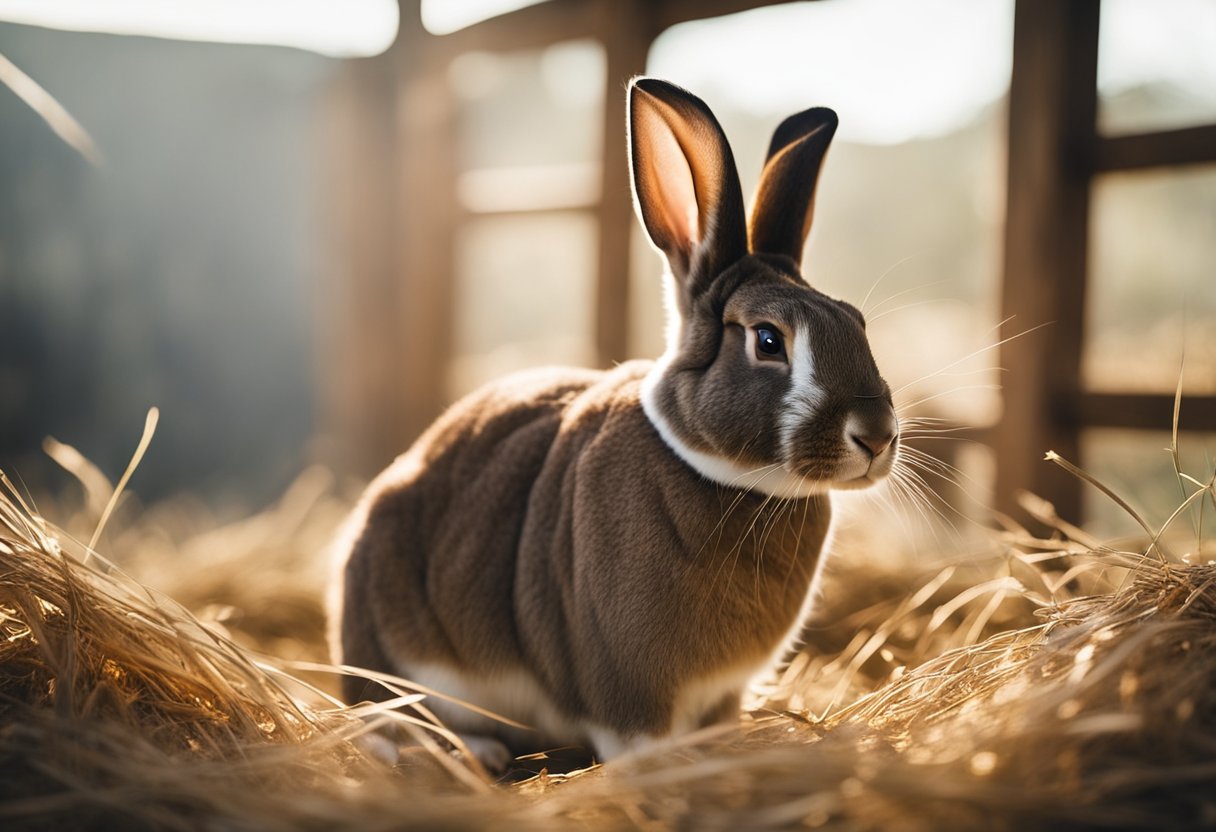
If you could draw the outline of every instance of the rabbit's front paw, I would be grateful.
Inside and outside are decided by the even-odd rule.
[[[466,735],[459,736],[469,753],[473,755],[490,774],[500,774],[504,772],[511,761],[514,757],[505,744],[495,738],[482,735]]]

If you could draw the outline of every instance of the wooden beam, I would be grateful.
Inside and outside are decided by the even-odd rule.
[[[521,215],[544,212],[594,209],[600,203],[602,182],[602,164],[597,162],[556,165],[465,170],[457,179],[456,190],[461,210],[470,215]]]
[[[541,3],[516,10],[482,21],[450,34],[435,37],[436,42],[450,55],[473,50],[496,51],[517,51],[543,48],[562,41],[597,36],[604,4],[601,0],[548,0]]]
[[[1094,169],[1101,172],[1131,170],[1165,166],[1211,163],[1216,163],[1216,124],[1181,129],[1141,134],[1097,138],[1093,159]]]
[[[1052,501],[1063,518],[1079,520],[1081,497],[1078,483],[1064,472],[1041,461],[1046,450],[1053,449],[1072,459],[1078,458],[1078,430],[1061,402],[1071,402],[1080,388],[1080,366],[1083,341],[1091,150],[1094,144],[1099,0],[1017,0],[1015,7],[1013,61],[1008,114],[1008,183],[1004,262],[1001,292],[1004,339],[1045,323],[1049,326],[1011,340],[1001,348],[1000,363],[1006,370],[1002,416],[993,435],[998,464],[994,506],[1001,511],[1019,515],[1015,495],[1023,488]]]
[[[541,48],[563,40],[587,37],[602,37],[605,23],[631,23],[626,18],[640,12],[655,37],[670,26],[689,21],[721,16],[771,5],[771,0],[652,0],[640,3],[623,0],[548,0],[541,3],[498,15],[439,38],[453,54],[468,50],[502,51]]]
[[[766,2],[758,2],[754,0],[663,0],[660,2],[651,4],[655,9],[655,20],[659,33],[671,26],[685,22],[727,15],[775,4],[770,0]]]
[[[1169,394],[1084,393],[1077,397],[1075,413],[1078,426],[1171,431],[1175,398]],[[1216,433],[1216,395],[1195,396],[1183,395],[1179,422],[1180,430]]]

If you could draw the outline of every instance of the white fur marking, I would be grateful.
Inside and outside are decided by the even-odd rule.
[[[729,487],[754,491],[781,498],[800,498],[827,492],[830,484],[801,477],[781,466],[748,467],[730,459],[691,448],[678,437],[661,413],[657,403],[657,384],[671,361],[671,353],[667,353],[659,359],[643,381],[641,389],[641,402],[644,412],[663,440],[679,457],[704,478]]]
[[[461,734],[460,738],[469,752],[491,773],[499,773],[505,771],[513,756],[507,746],[495,738],[481,735]]]
[[[673,708],[671,725],[666,733],[655,735],[644,734],[628,736],[597,726],[588,726],[588,734],[600,759],[607,762],[625,755],[643,754],[671,743],[698,730],[703,719],[729,695],[738,696],[745,691],[752,679],[772,669],[770,663],[740,665],[714,672],[686,683],[680,688]]]
[[[753,468],[724,457],[694,449],[678,437],[660,411],[657,401],[657,386],[678,348],[679,317],[672,303],[668,310],[668,350],[657,361],[642,383],[641,402],[644,412],[663,440],[677,455],[705,479],[730,487],[753,491],[780,498],[801,498],[829,492],[831,483],[804,478],[779,465]],[[814,379],[814,364],[809,335],[804,329],[795,333],[791,361],[791,389],[784,400],[784,412],[779,426],[782,449],[786,450],[798,424],[809,418],[825,395]]]
[[[790,355],[791,363],[791,386],[783,402],[784,407],[780,422],[781,446],[784,454],[790,457],[790,446],[799,425],[809,420],[822,403],[825,395],[824,391],[817,383],[815,375],[815,364],[809,331],[804,327],[800,327],[795,331],[793,347]]]
[[[483,758],[482,751],[498,752],[493,746],[496,737],[504,737],[509,744],[517,740],[534,745],[590,743],[600,760],[605,760],[640,751],[668,740],[670,735],[657,736],[645,735],[626,736],[593,722],[572,719],[561,713],[544,692],[531,674],[521,669],[474,677],[447,666],[435,664],[402,665],[397,669],[401,677],[471,703],[536,729],[524,732],[473,712],[457,704],[433,696],[425,703],[448,727],[458,732],[474,754],[489,767],[494,767],[494,754]],[[486,736],[487,743],[480,743],[477,736]]]
[[[671,730],[672,736],[680,736],[696,730],[707,713],[719,705],[726,696],[741,693],[754,676],[768,668],[763,665],[748,664],[718,671],[684,684],[678,693],[673,712]]]
[[[402,663],[396,670],[402,677],[439,692],[477,705],[489,711],[536,729],[533,740],[550,739],[560,742],[576,742],[586,736],[586,731],[558,710],[531,674],[521,669],[473,675],[439,664]],[[461,733],[508,733],[518,730],[437,697],[430,697],[425,704],[446,724]]]
[[[612,730],[601,728],[589,728],[588,734],[597,758],[601,761],[609,761],[641,748],[657,740],[655,738],[644,736],[625,737]]]
[[[678,294],[680,290],[676,279],[669,269],[665,269],[663,277],[663,295],[665,311],[665,351],[664,356],[673,355],[678,351],[682,334],[683,321],[679,309]]]

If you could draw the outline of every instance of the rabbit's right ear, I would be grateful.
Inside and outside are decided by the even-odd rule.
[[[753,209],[750,228],[750,246],[753,253],[784,255],[799,264],[802,259],[802,251],[811,227],[816,187],[823,161],[837,128],[838,120],[835,111],[822,107],[816,107],[788,117],[775,131],[761,176]]]
[[[630,83],[628,101],[630,162],[636,209],[654,245],[666,255],[673,273],[693,297],[705,286],[688,284],[691,275],[703,285],[747,252],[747,230],[741,188],[730,147],[722,130],[709,108],[696,96],[672,84],[650,78],[636,78]]]

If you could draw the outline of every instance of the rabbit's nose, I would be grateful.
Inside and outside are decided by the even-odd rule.
[[[895,437],[894,431],[885,430],[880,432],[851,433],[850,437],[854,444],[867,452],[873,460],[882,454],[892,443]]]

